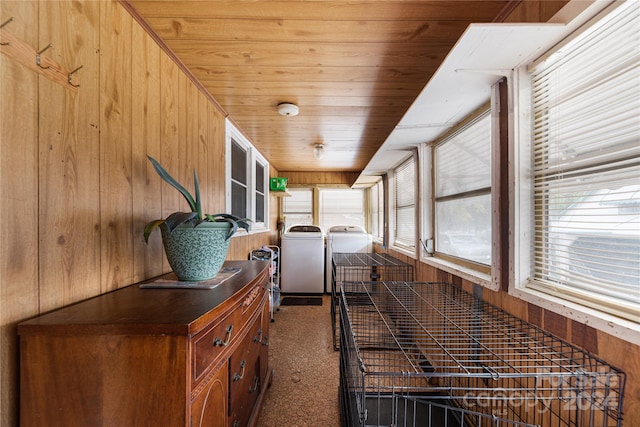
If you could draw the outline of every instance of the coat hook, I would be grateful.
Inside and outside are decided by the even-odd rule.
[[[1,24],[0,23],[0,28],[2,28],[14,20],[13,16],[12,18],[11,16],[8,20]]]
[[[49,66],[45,67],[41,66],[41,60],[40,55],[47,50],[52,47],[52,44],[51,43],[41,50],[37,52],[36,57],[36,63],[39,67],[43,69],[47,69],[51,67]]]
[[[71,86],[76,87],[80,87],[79,83],[78,85],[73,84],[72,77],[72,75],[82,68],[83,68],[83,64],[72,71],[68,73],[68,82]]]
[[[14,20],[13,16],[12,18],[11,16],[8,20],[1,24],[0,23],[0,28],[2,28]],[[7,43],[0,43],[0,45],[6,46],[12,44],[9,42],[5,42]]]

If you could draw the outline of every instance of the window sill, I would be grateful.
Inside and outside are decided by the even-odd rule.
[[[543,292],[524,287],[517,287],[510,284],[509,294],[524,301],[534,304],[544,309],[561,315],[575,321],[582,323],[605,333],[612,335],[636,345],[640,345],[640,325],[631,321],[616,317],[603,312],[580,305],[571,301],[565,300]]]
[[[250,236],[250,235],[263,233],[268,232],[271,230],[268,228],[259,228],[257,229],[252,229],[248,232],[244,230],[239,229],[231,238],[242,237]]]
[[[391,249],[402,254],[412,258],[414,259],[416,258],[415,249],[402,246],[393,245],[389,248]]]
[[[479,285],[494,291],[499,291],[499,284],[492,282],[490,274],[483,273],[440,258],[434,257],[424,257],[420,260],[426,264],[442,270],[455,275]]]
[[[254,229],[251,229],[248,234],[257,234],[267,232],[271,231],[270,230],[269,228],[258,228]]]

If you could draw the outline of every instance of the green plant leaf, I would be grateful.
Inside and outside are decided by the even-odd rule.
[[[198,214],[198,218],[202,220],[203,218],[204,220],[202,209],[201,199],[200,196],[199,182],[196,171],[194,168],[193,177],[194,181],[195,197],[195,210]]]
[[[166,182],[178,190],[184,197],[189,205],[190,209],[194,212],[198,212],[196,202],[188,190],[184,187],[176,180],[164,169],[160,163],[151,156],[147,155],[148,158],[154,167],[158,175]],[[198,187],[195,191],[199,192]],[[199,218],[202,218],[201,212]],[[200,206],[200,212],[202,210]]]
[[[152,221],[146,224],[144,228],[143,235],[145,241],[147,244],[151,233],[157,228],[161,226],[165,226],[170,233],[178,226],[182,224],[190,221],[197,220],[197,212],[175,212],[167,217],[165,220],[160,219]]]
[[[231,226],[225,238],[225,240],[227,240],[236,233],[236,232],[238,228],[238,224],[233,219],[229,218],[221,218],[215,222],[227,222],[232,225]]]
[[[245,229],[245,231],[249,232],[250,228],[250,226],[249,222],[251,222],[251,220],[247,219],[240,219],[242,220],[237,220],[237,222],[238,226],[244,229]]]
[[[212,215],[207,216],[212,218],[216,221],[231,220],[237,223],[239,227],[244,229],[248,232],[250,229],[250,224],[251,220],[247,218],[241,218],[235,215],[223,213],[219,213]]]
[[[145,225],[143,234],[145,242],[146,243],[148,244],[148,240],[150,235],[153,230],[159,226],[164,223],[164,220],[154,220]]]
[[[193,220],[197,220],[198,216],[197,212],[174,212],[166,218],[164,222],[169,232],[171,232],[180,225]]]

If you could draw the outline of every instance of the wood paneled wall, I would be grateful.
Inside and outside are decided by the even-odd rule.
[[[192,170],[197,169],[207,212],[225,211],[225,115],[210,101],[117,2],[108,0],[12,1],[0,0],[0,22],[15,18],[2,29],[39,51],[51,42],[52,46],[42,54],[69,70],[82,66],[74,75],[77,91],[25,66],[4,52],[0,56],[0,201],[0,355],[0,427],[18,426],[18,342],[15,325],[21,320],[170,271],[163,253],[160,235],[153,235],[148,246],[141,237],[144,223],[178,209],[189,209],[175,190],[162,182],[145,157],[148,153],[161,161],[186,187],[192,187]],[[275,232],[233,237],[228,259],[246,259],[250,250],[273,241]],[[271,198],[274,231],[277,202]]]

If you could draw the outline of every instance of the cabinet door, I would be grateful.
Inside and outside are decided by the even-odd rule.
[[[209,378],[205,379],[199,389],[196,396],[191,405],[191,425],[194,427],[225,427],[227,423],[228,376],[228,366],[226,361],[223,366],[217,371],[212,373]]]

